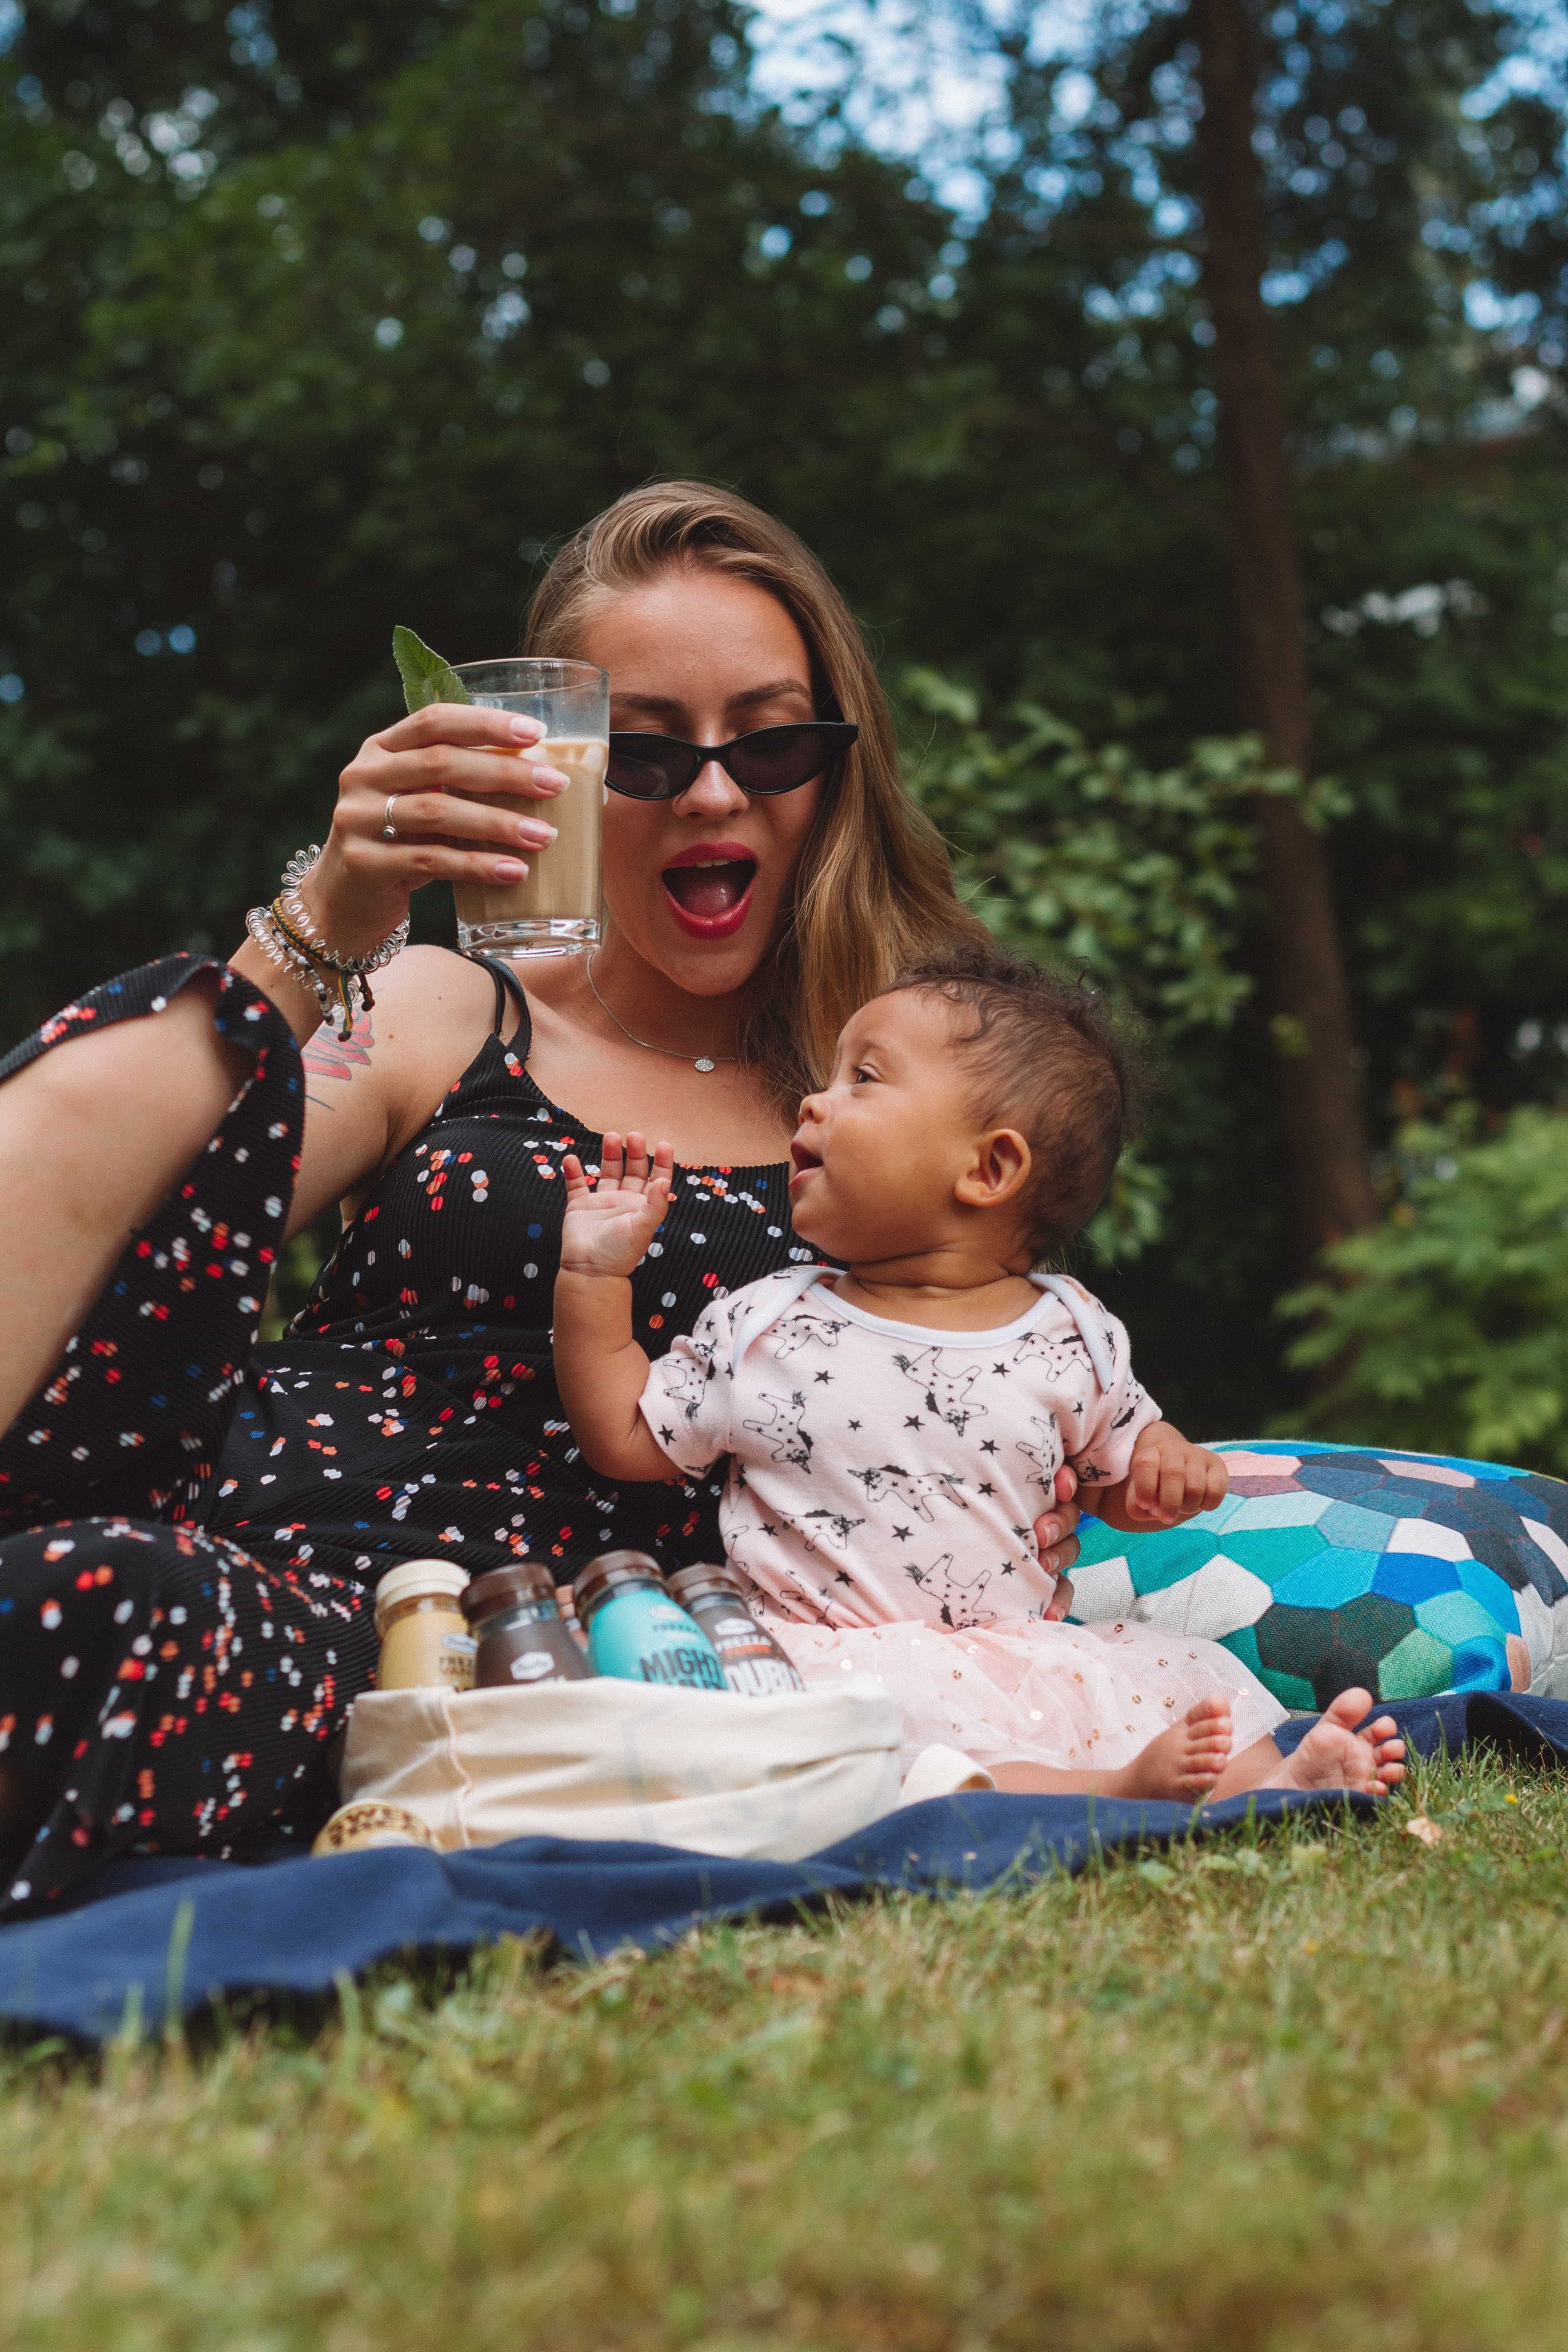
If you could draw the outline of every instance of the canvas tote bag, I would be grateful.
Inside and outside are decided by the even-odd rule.
[[[361,1695],[352,1711],[342,1771],[343,1805],[374,1801],[404,1809],[447,1851],[532,1835],[647,1842],[727,1856],[798,1860],[851,1833],[900,1804],[900,1720],[893,1704],[868,1676],[852,1676],[839,1685],[764,1697],[679,1689],[606,1677],[577,1683],[451,1692],[433,1687]],[[937,1795],[975,1781],[969,1758],[929,1749],[911,1771],[910,1794]]]

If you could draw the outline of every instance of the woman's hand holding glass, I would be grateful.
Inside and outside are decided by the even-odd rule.
[[[433,703],[367,739],[339,778],[339,796],[328,841],[303,887],[304,900],[321,935],[342,954],[363,954],[404,919],[413,890],[431,880],[511,885],[524,877],[530,857],[555,838],[547,806],[568,779],[549,762],[547,745],[535,751],[543,730],[531,718],[481,706]],[[539,816],[521,818],[495,800],[498,794],[540,800]]]

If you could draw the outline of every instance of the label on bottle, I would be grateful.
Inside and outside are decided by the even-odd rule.
[[[452,1632],[443,1635],[437,1664],[441,1685],[458,1690],[470,1690],[474,1684],[477,1649],[478,1645],[473,1636],[466,1633]]]
[[[525,1683],[538,1682],[560,1672],[558,1662],[549,1651],[531,1651],[515,1655],[509,1663],[510,1675],[514,1681]]]
[[[724,1673],[713,1651],[706,1645],[700,1648],[692,1643],[676,1643],[661,1649],[645,1651],[640,1661],[640,1676],[643,1681],[686,1687],[720,1690],[726,1688]]]
[[[715,1604],[698,1603],[699,1622],[719,1654],[728,1688],[742,1695],[759,1696],[804,1692],[805,1685],[796,1668],[749,1612],[742,1612],[735,1603],[721,1601]]]
[[[589,1651],[595,1666],[602,1674],[675,1686],[722,1691],[726,1687],[719,1658],[706,1633],[687,1612],[664,1593],[643,1587],[616,1593],[595,1611],[590,1630]]]
[[[726,1651],[723,1657],[725,1678],[730,1688],[742,1695],[762,1696],[799,1693],[805,1685],[790,1662],[767,1652],[752,1656]]]

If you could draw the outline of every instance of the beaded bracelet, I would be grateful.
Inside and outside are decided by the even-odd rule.
[[[383,968],[399,953],[407,941],[410,923],[406,915],[395,929],[364,957],[342,957],[318,937],[301,897],[301,886],[321,855],[319,844],[296,853],[284,869],[279,897],[274,902],[274,910],[284,930],[292,930],[312,960],[337,971],[363,976]]]
[[[309,961],[313,971],[317,962],[329,962],[334,976],[344,1024],[342,1034],[346,1036],[358,1012],[374,1009],[374,999],[364,975],[353,967],[320,952],[312,940],[294,929],[281,910],[281,898],[275,899],[268,912],[275,929],[295,956]]]
[[[355,1002],[360,984],[354,975],[340,975],[340,994],[331,992],[309,957],[289,942],[270,908],[258,906],[249,909],[246,918],[247,932],[271,963],[311,989],[320,1003],[323,1022],[344,1039],[350,1034],[357,1009]]]
[[[250,937],[275,965],[311,987],[321,1006],[324,1022],[345,1039],[358,1016],[374,1009],[374,999],[366,976],[391,961],[406,943],[410,926],[406,916],[368,955],[353,958],[341,956],[316,934],[301,896],[301,886],[321,856],[320,844],[296,853],[283,871],[279,893],[270,908],[254,908],[246,916]],[[336,977],[335,992],[324,982],[317,967],[325,965]]]

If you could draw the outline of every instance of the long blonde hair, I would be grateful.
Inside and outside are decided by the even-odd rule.
[[[837,587],[802,541],[780,521],[734,492],[698,480],[670,480],[632,489],[574,534],[555,554],[531,604],[523,650],[530,656],[572,657],[592,606],[604,595],[639,587],[669,569],[689,567],[750,582],[772,593],[788,610],[805,639],[819,717],[854,719],[859,738],[826,782],[818,814],[800,863],[789,918],[753,988],[742,1048],[789,1109],[829,1074],[837,1034],[855,1009],[883,991],[901,966],[983,930],[955,894],[946,848],[903,784],[890,711],[862,635]]]

